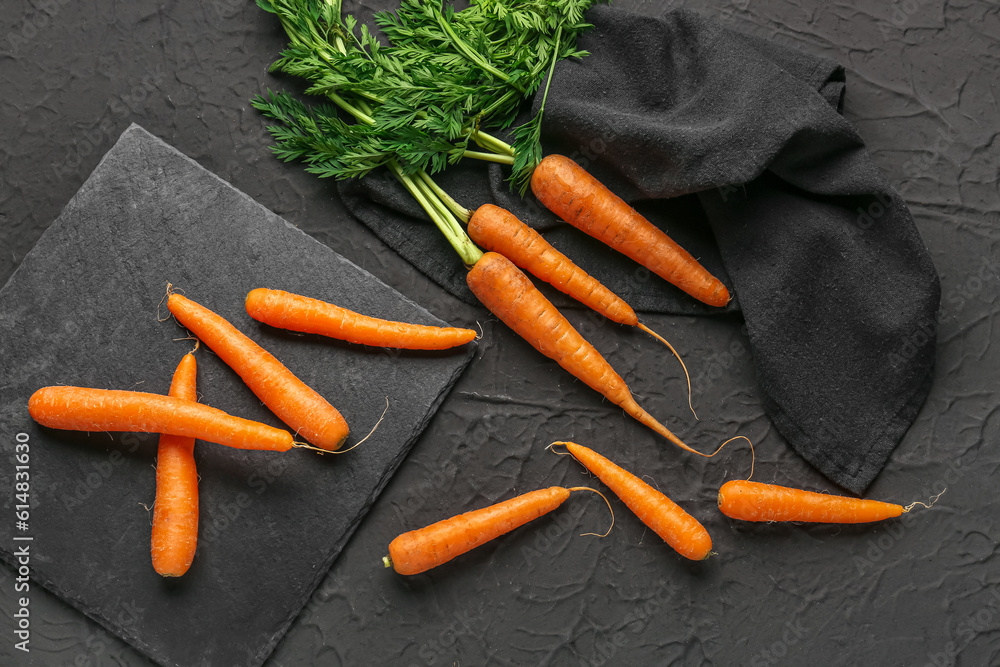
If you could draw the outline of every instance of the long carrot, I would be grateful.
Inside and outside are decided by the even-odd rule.
[[[566,488],[555,486],[533,491],[493,505],[446,519],[417,530],[409,531],[398,536],[389,544],[389,556],[382,558],[386,567],[393,567],[398,574],[411,575],[418,574],[445,563],[456,557],[558,508],[569,496],[571,491],[583,488]]]
[[[564,445],[569,453],[600,479],[607,486],[650,528],[681,555],[692,560],[703,560],[711,554],[712,540],[708,532],[701,523],[666,496],[636,476],[615,464],[603,456],[586,447],[570,442],[556,442],[552,445]]]
[[[691,410],[691,382],[685,364],[671,343],[639,321],[634,309],[624,300],[554,247],[540,234],[508,211],[492,204],[483,204],[469,218],[468,231],[470,238],[485,249],[502,254],[519,267],[546,282],[614,322],[638,328],[665,344],[680,363],[687,379],[689,399]]]
[[[788,521],[830,523],[862,523],[879,521],[899,516],[911,508],[896,504],[820,493],[770,484],[741,480],[726,482],[720,489],[718,499],[719,509],[728,517],[745,521],[766,522]]]
[[[629,257],[700,301],[715,306],[724,306],[731,300],[727,288],[692,256],[661,230],[647,220],[574,161],[562,155],[550,155],[545,157],[535,169],[531,179],[532,190],[537,198],[560,218]]]
[[[168,299],[168,308],[178,321],[212,349],[218,356],[238,374],[263,403],[283,421],[317,447],[331,451],[338,449],[348,437],[349,431],[347,424],[340,412],[318,393],[303,382],[271,354],[258,345],[218,314],[179,294],[173,292]]]
[[[598,351],[577,332],[568,321],[512,262],[498,253],[487,252],[475,265],[467,276],[467,283],[479,300],[493,313],[535,348],[624,410],[628,414],[686,451],[706,456],[690,447],[637,404],[624,381]]]
[[[157,433],[191,437],[240,449],[287,451],[296,445],[290,433],[259,422],[243,419],[197,402],[174,397],[142,392],[85,388],[69,386],[53,386],[39,389],[29,398],[29,414],[40,424],[50,428],[93,432],[124,431]]]
[[[196,549],[199,517],[198,476],[194,455],[195,439],[185,436],[162,434],[159,441],[156,468],[156,487],[151,536],[151,556],[154,570],[163,577],[179,577],[186,573],[192,563]],[[173,376],[168,395],[190,401],[197,401],[196,380],[197,363],[193,354],[188,352],[181,360]]]
[[[382,347],[423,350],[440,350],[462,345],[476,338],[477,332],[469,329],[423,325],[394,321],[367,316],[334,304],[280,290],[257,288],[248,293],[245,304],[248,314],[255,319],[271,326],[300,332],[318,334],[353,343]]]

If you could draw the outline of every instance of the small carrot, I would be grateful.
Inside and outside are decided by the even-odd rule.
[[[646,219],[571,159],[560,155],[550,155],[545,157],[535,169],[531,179],[531,187],[536,197],[555,214],[565,221],[629,257],[700,301],[715,306],[724,306],[731,300],[727,288],[692,256],[661,230]]]
[[[142,392],[85,388],[69,386],[52,386],[39,389],[29,398],[29,414],[42,426],[58,429],[94,432],[115,431],[148,432],[191,437],[240,449],[287,451],[297,445],[289,432],[262,423],[240,418],[200,403],[170,396]]]
[[[162,434],[159,441],[156,468],[156,487],[151,536],[151,556],[154,570],[163,577],[179,577],[186,573],[192,563],[196,549],[199,517],[198,476],[194,455],[195,438],[183,436]],[[188,352],[181,360],[174,374],[168,395],[190,401],[197,401],[196,380],[197,363],[193,354]]]
[[[686,444],[637,404],[623,379],[590,343],[586,341],[568,321],[512,262],[498,253],[486,252],[467,275],[467,283],[479,300],[494,314],[536,349],[553,360],[576,377],[620,407],[628,414],[686,451],[706,456]]]
[[[168,308],[180,323],[206,344],[241,377],[258,398],[286,424],[319,448],[331,451],[338,449],[348,437],[349,429],[341,413],[318,393],[303,382],[271,354],[254,342],[221,316],[180,294],[172,293],[168,300]]]
[[[481,545],[558,508],[569,496],[572,490],[593,490],[583,487],[566,488],[554,486],[549,488],[533,491],[493,505],[449,518],[419,529],[404,533],[395,538],[389,545],[389,555],[383,558],[384,567],[393,567],[397,573],[405,575],[419,574],[449,561]]]
[[[468,224],[468,232],[471,239],[487,250],[503,255],[516,265],[614,322],[639,328],[667,346],[681,364],[687,379],[690,408],[694,412],[690,401],[691,383],[685,364],[671,343],[639,321],[634,309],[624,300],[554,247],[540,234],[507,210],[491,204],[483,204],[472,214]]]
[[[462,328],[429,326],[388,320],[367,316],[334,304],[284,291],[259,288],[248,293],[245,304],[248,314],[255,319],[271,326],[306,333],[318,334],[353,343],[381,347],[424,350],[442,350],[467,343],[476,338],[477,331]]]
[[[718,499],[719,509],[728,517],[745,521],[766,522],[786,521],[828,523],[858,523],[875,522],[898,516],[911,509],[913,505],[905,507],[897,504],[821,493],[745,480],[734,480],[726,483],[720,488]]]
[[[650,528],[681,555],[692,560],[704,560],[711,554],[712,540],[708,532],[701,523],[666,496],[636,476],[613,463],[603,456],[586,447],[570,442],[556,442],[549,446],[564,445],[569,453],[600,479],[607,486]]]

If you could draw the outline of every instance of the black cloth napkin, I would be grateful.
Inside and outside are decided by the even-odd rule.
[[[489,201],[510,209],[638,309],[679,314],[743,313],[767,413],[795,450],[837,485],[861,494],[876,476],[922,406],[933,376],[939,279],[904,202],[874,165],[860,136],[840,114],[845,75],[838,64],[730,30],[715,21],[688,10],[673,10],[656,19],[598,5],[587,15],[596,27],[579,42],[592,55],[556,66],[543,123],[544,150],[572,157],[681,243],[730,286],[736,298],[726,309],[711,309],[555,219],[529,195],[523,200],[509,192],[504,167],[467,164],[440,175],[441,184],[469,208]],[[460,262],[405,192],[383,174],[341,184],[341,194],[351,211],[392,247],[452,293],[473,303]]]

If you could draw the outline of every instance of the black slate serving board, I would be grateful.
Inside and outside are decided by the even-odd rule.
[[[251,320],[242,307],[247,291],[260,285],[307,294],[381,317],[430,324],[443,324],[428,312],[286,222],[138,126],[130,126],[0,292],[0,345],[4,351],[0,411],[3,456],[13,458],[18,440],[27,442],[31,510],[25,528],[7,520],[0,529],[0,557],[17,571],[19,553],[27,545],[32,581],[46,587],[163,665],[258,665],[265,659],[288,628],[472,356],[472,347],[436,353],[394,352],[276,330]],[[353,429],[346,447],[368,434],[388,404],[384,419],[366,443],[341,457],[298,450],[282,453],[236,450],[208,443],[197,444],[201,502],[199,546],[190,572],[178,580],[160,579],[149,562],[150,506],[154,497],[156,434],[70,433],[38,427],[27,414],[27,397],[40,386],[64,384],[166,393],[175,364],[193,345],[160,302],[169,283],[230,320],[336,405]],[[279,422],[216,355],[204,348],[198,351],[200,400],[230,413],[279,426]],[[1,466],[0,488],[13,489],[15,466]],[[4,493],[3,512],[13,517],[17,498]]]

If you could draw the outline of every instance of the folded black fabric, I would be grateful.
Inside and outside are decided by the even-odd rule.
[[[836,63],[733,32],[717,22],[686,10],[670,11],[658,20],[600,5],[587,16],[596,26],[579,43],[592,54],[583,60],[560,62],[554,73],[543,126],[544,149],[572,157],[686,247],[729,286],[737,298],[725,309],[707,308],[551,216],[530,195],[523,200],[509,192],[501,166],[463,165],[440,176],[441,183],[469,208],[489,201],[510,209],[638,309],[681,314],[743,313],[767,413],[795,450],[836,484],[860,494],[874,479],[922,406],[932,378],[940,288],[937,275],[904,202],[875,167],[859,135],[840,114],[845,72]],[[341,194],[352,212],[397,251],[455,295],[472,302],[461,263],[407,195],[386,177],[341,184]]]

